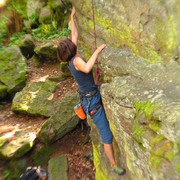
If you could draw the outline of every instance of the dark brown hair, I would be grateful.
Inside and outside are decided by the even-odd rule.
[[[76,55],[77,47],[69,38],[66,38],[66,39],[60,42],[57,49],[58,57],[59,60],[62,61],[66,62],[69,61]]]

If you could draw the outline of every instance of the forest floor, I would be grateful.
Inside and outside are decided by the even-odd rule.
[[[59,140],[52,144],[52,148],[54,148],[54,150],[50,157],[50,158],[55,157],[61,155],[65,155],[68,160],[68,180],[91,180],[95,179],[95,172],[92,159],[92,147],[91,142],[88,142],[83,145],[83,141],[84,141],[87,135],[87,128],[82,129],[81,125],[78,125],[77,128],[72,131]],[[33,117],[28,115],[22,114],[16,114],[11,111],[11,102],[7,102],[3,105],[0,105],[0,134],[5,132],[9,132],[16,129],[23,131],[33,132],[38,133],[40,127],[44,121],[48,118],[42,117]],[[28,63],[29,68],[28,83],[34,82],[40,78],[49,76],[50,77],[58,76],[60,67],[59,63],[54,63],[48,64],[51,62],[46,62],[40,67],[36,67],[33,61],[29,60]],[[72,77],[70,77],[65,80],[58,83],[58,88],[53,97],[59,100],[69,91],[73,92],[77,91],[77,85]],[[7,162],[2,162],[1,160],[0,165],[0,179],[3,179],[3,172],[7,166]],[[34,147],[43,146],[38,140]],[[29,158],[29,166],[33,166],[33,161]],[[48,169],[48,162],[45,168]],[[31,157],[28,153],[27,157]]]

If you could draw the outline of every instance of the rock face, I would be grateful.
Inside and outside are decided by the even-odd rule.
[[[115,140],[119,146],[123,163],[126,164],[127,168],[131,175],[131,180],[135,174],[138,180],[144,178],[142,177],[157,179],[170,179],[173,175],[174,179],[178,179],[177,169],[179,156],[178,152],[178,148],[180,133],[180,126],[179,119],[180,115],[179,110],[180,88],[179,90],[180,78],[180,68],[176,62],[172,62],[166,67],[160,63],[156,64],[149,64],[129,54],[127,59],[127,52],[112,53],[110,48],[103,54],[104,58],[102,61],[104,72],[107,73],[106,69],[111,69],[108,64],[114,60],[112,59],[117,59],[121,62],[120,67],[113,65],[113,70],[111,75],[112,81],[102,88],[103,101]],[[116,72],[125,72],[124,75],[116,75]],[[112,76],[116,76],[113,79]]]
[[[106,158],[103,152],[102,146],[98,140],[96,129],[92,124],[92,134],[94,154],[94,161],[96,169],[96,179],[156,179],[160,180],[167,179],[179,179],[180,173],[180,154],[179,150],[180,130],[180,125],[179,121],[180,115],[180,77],[179,54],[180,37],[179,22],[180,14],[177,9],[180,5],[177,0],[170,1],[165,3],[148,1],[144,2],[139,0],[134,2],[117,0],[113,1],[107,1],[97,0],[94,5],[97,40],[98,44],[105,43],[108,45],[99,58],[102,70],[101,77],[104,84],[101,87],[101,92],[106,113],[113,133],[115,152],[117,161],[125,167],[127,172],[125,176],[121,177],[117,177],[110,172],[110,168]],[[78,0],[73,2],[77,12],[77,21],[79,28],[81,51],[84,58],[88,58],[92,49],[94,49],[93,44],[94,39],[93,34],[92,5],[90,1],[82,1]]]
[[[13,97],[15,93],[19,91],[25,86],[27,77],[28,70],[26,62],[24,57],[21,53],[19,48],[17,46],[13,46],[8,48],[7,48],[1,53],[0,60],[0,70],[1,68],[0,75],[0,82],[1,82],[7,87],[7,91],[9,95]]]
[[[174,0],[162,3],[162,2],[143,1],[139,0],[133,3],[129,0],[125,1],[116,0],[112,1],[108,1],[96,0],[94,7],[95,13],[96,31],[99,42],[104,42],[111,46],[120,47],[124,47],[132,52],[137,55],[143,57],[147,60],[151,62],[156,62],[161,60],[168,61],[171,59],[179,59],[180,35],[179,25],[180,13],[177,9],[180,5],[178,0]],[[93,34],[92,10],[92,6],[91,1],[78,0],[73,3],[76,8],[78,16],[78,23],[81,31],[80,33],[83,39],[82,39],[90,48],[94,45],[92,36]]]

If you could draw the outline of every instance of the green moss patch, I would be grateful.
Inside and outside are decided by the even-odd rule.
[[[53,152],[53,151],[52,147],[48,146],[45,146],[36,151],[34,155],[33,156],[33,162],[35,165],[36,166],[41,166],[45,167],[47,164],[49,160],[51,155]]]

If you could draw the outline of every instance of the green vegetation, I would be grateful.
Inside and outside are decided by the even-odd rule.
[[[145,148],[143,145],[143,137],[147,129],[148,128],[154,132],[157,133],[159,130],[161,126],[161,123],[158,118],[153,115],[154,111],[158,109],[159,107],[159,105],[158,104],[154,104],[150,101],[141,101],[139,102],[135,102],[135,106],[136,114],[135,112],[136,117],[133,123],[133,130],[132,134],[133,138],[138,144],[140,148],[141,148],[144,152]],[[158,161],[159,163],[159,160]]]
[[[150,129],[156,132],[160,129],[161,125],[161,123],[158,118],[153,116],[154,111],[158,109],[160,106],[158,104],[154,104],[150,101],[147,101],[143,102],[137,102],[135,103],[136,115],[136,120],[137,118],[144,119],[146,123]]]
[[[14,175],[14,172],[11,170],[7,169],[3,171],[3,180],[9,180],[13,179]]]
[[[56,29],[50,24],[43,24],[41,25],[37,28],[32,30],[32,34],[35,39],[38,40],[43,40],[50,39],[48,40],[60,37],[67,36],[70,34],[70,30],[67,28],[63,28],[62,31],[59,31]]]
[[[27,7],[27,0],[21,0],[21,4],[19,1],[20,0],[13,0],[9,1],[8,5],[8,9],[11,10],[15,9],[19,14],[20,15],[22,19],[27,19],[27,13],[26,9],[27,11],[26,5]]]
[[[176,154],[173,149],[174,146],[172,142],[165,138],[163,135],[160,134],[158,135],[150,141],[151,150],[149,158],[149,161],[153,168],[157,170],[161,168],[163,162],[167,161],[171,162],[174,158]]]
[[[154,104],[150,101],[146,101],[144,102],[136,102],[135,105],[136,112],[136,116],[140,114],[141,110],[143,112],[144,116],[148,118],[149,119],[151,119],[152,115],[155,110],[159,108],[159,105],[155,104]]]
[[[0,25],[1,29],[0,30],[0,49],[4,48],[3,47],[3,43],[4,45],[5,39],[4,38],[8,36],[7,25],[8,18],[6,16],[2,16],[1,18]]]
[[[179,172],[180,174],[180,162],[178,162],[175,167],[176,167],[177,172]]]
[[[17,42],[22,36],[26,34],[26,33],[22,31],[23,32],[18,32],[13,34],[10,39],[9,45],[13,45],[17,43]]]

